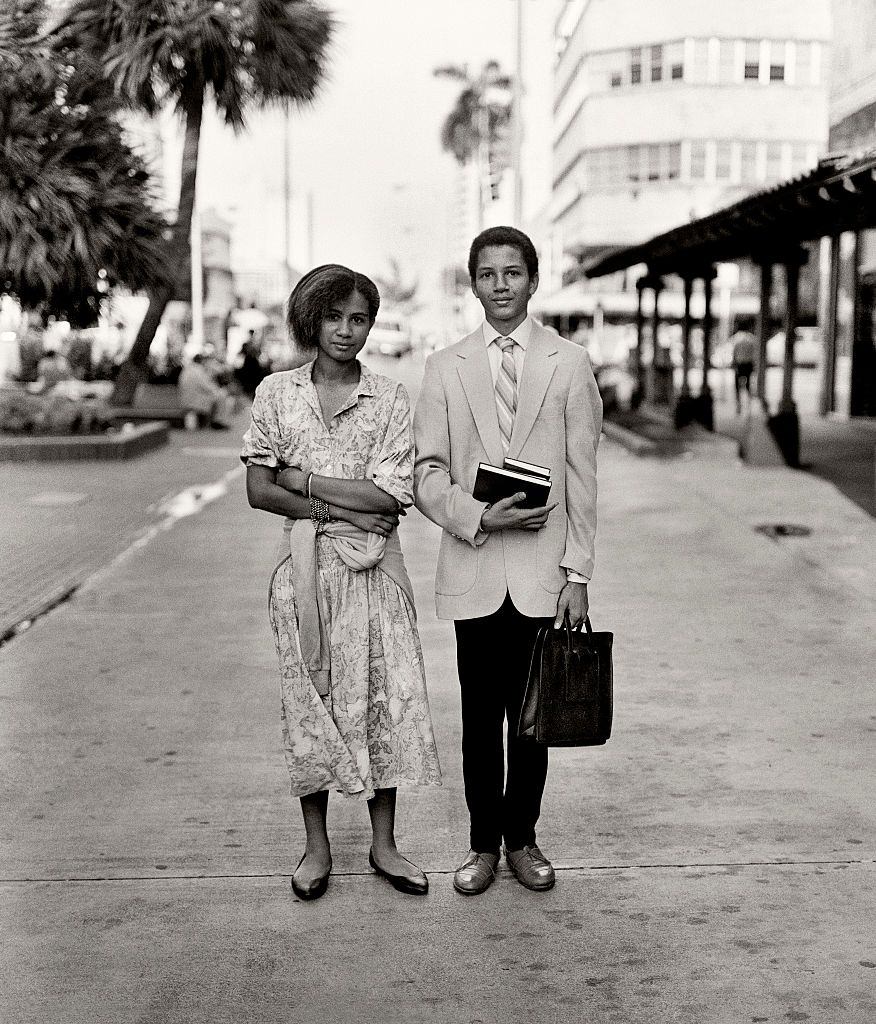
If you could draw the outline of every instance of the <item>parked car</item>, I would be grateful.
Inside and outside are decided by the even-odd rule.
[[[817,327],[799,327],[796,331],[796,339],[794,349],[794,361],[796,367],[815,367],[820,364],[822,356],[822,344],[820,332]],[[767,366],[783,366],[785,346],[785,332],[780,331],[767,340]]]
[[[638,407],[641,401],[636,380],[626,367],[616,364],[605,364],[596,369],[595,374],[596,381],[603,401],[603,408],[606,415],[614,412],[628,412]]]
[[[399,358],[413,349],[411,332],[401,320],[395,318],[378,316],[370,332],[367,345],[367,350],[384,355]]]

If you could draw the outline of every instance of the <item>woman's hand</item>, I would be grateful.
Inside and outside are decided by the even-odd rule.
[[[345,514],[345,519],[353,525],[366,532],[373,533],[386,537],[397,527],[399,519],[399,513],[384,513],[362,512],[348,510]]]
[[[293,467],[288,467],[278,470],[275,480],[276,484],[293,493],[305,495],[307,475],[303,470]]]

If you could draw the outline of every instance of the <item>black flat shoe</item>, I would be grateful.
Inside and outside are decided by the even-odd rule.
[[[332,866],[330,861],[329,869],[324,875],[319,877],[305,887],[296,882],[294,872],[291,880],[291,886],[296,896],[303,901],[319,899],[326,891]],[[301,859],[296,869],[296,872],[305,859],[306,853]]]
[[[413,895],[425,895],[428,891],[428,880],[424,877],[422,883],[406,876],[391,874],[380,867],[376,862],[373,856],[373,851],[369,849],[369,864],[376,873],[389,881],[395,889],[403,893]]]

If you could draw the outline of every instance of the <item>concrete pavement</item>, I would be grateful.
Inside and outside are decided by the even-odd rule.
[[[449,875],[466,847],[451,627],[434,619],[430,592],[438,532],[416,513],[403,522],[402,539],[416,593],[445,786],[401,795],[399,830],[402,847],[430,873],[431,893],[423,900],[400,895],[367,869],[368,817],[363,804],[335,797],[329,802],[335,869],[327,896],[312,905],[296,902],[288,886],[303,840],[297,809],[287,794],[280,745],[275,657],[265,616],[266,583],[278,526],[247,507],[240,485],[93,576],[74,597],[0,650],[0,791],[7,814],[0,850],[0,892],[6,955],[0,969],[0,1001],[9,1024],[101,1022],[547,1022],[600,1020],[630,1024],[810,1021],[867,1024],[876,1017],[876,955],[872,925],[876,897],[872,756],[876,719],[873,695],[874,522],[824,482],[786,469],[749,469],[727,460],[642,461],[608,442],[601,449],[600,535],[591,609],[596,628],[615,630],[616,726],[606,748],[553,751],[539,841],[561,870],[551,893],[529,894],[503,868],[498,882],[480,899],[454,894]],[[807,525],[811,536],[777,541],[754,528],[777,521]]]

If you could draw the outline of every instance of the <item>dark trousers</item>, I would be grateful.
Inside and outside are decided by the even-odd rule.
[[[548,749],[529,739],[518,739],[517,729],[534,640],[539,626],[552,623],[553,618],[530,618],[520,614],[508,595],[500,609],[487,617],[455,621],[458,672],[461,689],[463,780],[471,825],[471,848],[478,852],[498,853],[503,838],[509,850],[535,844],[535,831],[548,768]],[[508,718],[507,777],[503,744],[503,722]]]

